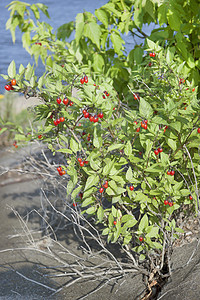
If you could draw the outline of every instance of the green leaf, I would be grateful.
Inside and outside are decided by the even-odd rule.
[[[78,44],[80,39],[83,35],[84,27],[84,17],[83,13],[78,13],[76,16],[76,24],[75,29],[76,27],[75,34],[75,39],[77,44]]]
[[[102,233],[100,234],[104,235],[108,235],[109,231],[111,230],[107,227],[108,228],[103,229]]]
[[[168,138],[167,140],[166,138],[167,144],[171,147],[169,148],[173,148],[171,149],[175,151],[177,147],[176,145],[176,141]]]
[[[100,47],[100,40],[101,30],[99,25],[94,22],[89,22],[91,23],[86,23],[85,25],[84,32],[85,36],[89,38],[99,49]]]
[[[139,224],[139,228],[138,226],[139,231],[143,231],[148,225],[149,221],[148,223],[148,217],[146,213],[142,218]]]
[[[100,222],[102,222],[104,215],[104,211],[102,207],[103,206],[100,206],[97,211],[97,217]]]
[[[5,127],[3,128],[1,128],[0,133],[0,135],[8,129]]]
[[[156,242],[152,242],[152,243],[153,248],[160,249],[164,248],[163,247],[160,243]]]
[[[112,32],[110,36],[114,49],[117,54],[122,54],[121,51],[123,47],[123,46],[121,45],[125,43],[123,39],[119,36],[121,35],[119,35],[114,32]]]
[[[71,153],[73,152],[69,149],[65,148],[61,149],[56,150],[56,152],[65,153],[73,154]]]
[[[95,12],[96,17],[98,18],[100,22],[102,22],[105,26],[107,29],[108,25],[108,15],[105,10],[101,9],[96,9]]]
[[[147,119],[153,114],[153,110],[150,104],[142,98],[140,97],[139,107],[139,111],[141,116]]]
[[[86,182],[84,191],[88,190],[89,188],[95,185],[99,182],[99,177],[96,173],[95,175],[92,175],[88,177]]]
[[[93,67],[96,72],[101,72],[104,68],[105,63],[103,58],[102,55],[98,54],[99,53],[94,53],[93,56]]]
[[[130,141],[129,140],[126,144],[125,148],[124,149],[124,153],[128,156],[130,156],[132,153],[132,146]]]
[[[171,28],[172,29],[176,31],[179,31],[180,29],[181,24],[180,15],[174,8],[173,12],[169,7],[167,14],[167,17],[169,24]]]
[[[74,140],[76,139],[72,138],[70,140],[70,146],[71,150],[75,153],[77,153],[77,152],[79,149],[79,144]]]
[[[176,227],[175,230],[175,231],[180,233],[184,233],[184,230],[180,228]]]
[[[129,167],[126,173],[126,179],[130,182],[132,182],[133,176],[132,168],[130,167]]]
[[[134,59],[136,63],[136,64],[140,64],[142,62],[143,58],[143,51],[140,47],[136,47],[134,50]]]
[[[107,151],[109,152],[117,149],[121,149],[125,146],[122,144],[114,144],[110,146],[109,146]]]
[[[159,236],[158,235],[159,228],[157,227],[152,227],[151,229],[150,227],[150,232],[147,228],[146,233],[147,231],[146,237],[152,237],[150,238],[155,237]]]
[[[133,216],[132,219],[128,220],[125,224],[124,226],[128,227],[129,228],[134,227],[137,222],[137,221]]]
[[[90,197],[86,199],[82,202],[81,206],[84,207],[88,206],[89,205],[94,203],[94,199],[91,197]]]
[[[96,211],[96,207],[94,206],[90,207],[86,210],[87,215],[88,214],[91,215],[95,213]]]
[[[13,59],[9,66],[7,72],[8,72],[8,76],[12,79],[15,78],[16,74],[16,67],[15,62]]]

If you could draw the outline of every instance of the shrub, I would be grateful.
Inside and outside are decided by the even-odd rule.
[[[112,74],[103,74],[97,70],[93,73],[89,65],[76,65],[69,61],[61,63],[59,57],[61,44],[57,40],[54,45],[54,59],[47,60],[45,73],[38,79],[34,73],[34,66],[29,65],[25,67],[21,65],[17,75],[14,60],[8,68],[8,75],[2,75],[9,82],[14,78],[17,84],[12,87],[14,92],[23,92],[27,97],[33,95],[38,97],[43,102],[35,107],[36,121],[41,121],[41,125],[30,136],[25,132],[19,132],[15,138],[19,141],[32,141],[36,139],[46,144],[53,153],[60,152],[65,155],[66,161],[58,170],[58,176],[70,176],[66,188],[75,209],[77,203],[82,209],[82,213],[94,218],[95,222],[103,225],[102,235],[107,236],[107,242],[120,243],[134,259],[135,264],[141,263],[151,270],[152,260],[162,271],[165,255],[172,246],[174,241],[183,230],[177,227],[176,220],[180,212],[191,207],[199,217],[200,210],[199,203],[199,159],[200,131],[199,102],[197,98],[198,87],[188,80],[188,75],[184,68],[184,62],[179,65],[179,58],[170,48],[166,49],[147,39],[147,47],[140,64],[128,65],[125,71],[128,75],[125,95],[116,89],[116,83],[113,79]]]

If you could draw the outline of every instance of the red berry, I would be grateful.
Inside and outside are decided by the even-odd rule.
[[[139,123],[136,121],[133,122],[137,125]]]
[[[82,136],[86,135],[86,132],[84,130],[82,133]]]
[[[192,195],[190,195],[189,198],[191,201],[193,199]]]
[[[141,235],[139,238],[140,243],[141,242],[143,241],[143,237]]]
[[[5,85],[4,88],[8,91],[12,90],[11,89],[11,86],[9,85]]]
[[[57,120],[54,120],[54,125],[57,126],[58,125]]]
[[[66,173],[65,169],[64,171],[63,169],[60,173],[63,175],[67,174]]]
[[[60,119],[61,122],[64,122],[65,120],[64,116],[63,118],[62,116]]]
[[[144,124],[143,128],[146,130],[147,128],[147,124]]]
[[[87,112],[84,108],[82,112],[83,114],[84,116],[86,112]]]
[[[106,189],[108,188],[108,183],[106,183],[102,186]]]
[[[167,172],[167,175],[171,175],[171,171],[169,169]]]
[[[56,120],[57,124],[59,124],[61,122],[60,118]]]
[[[81,162],[83,160],[80,158],[78,158],[78,162]]]
[[[160,146],[158,149],[158,150],[160,153],[164,151],[163,150]]]
[[[92,116],[91,115],[89,119],[91,123],[92,122],[94,121],[94,117]]]
[[[131,186],[128,188],[132,191],[135,189],[133,188],[135,187]]]
[[[195,88],[193,88],[192,91],[193,93],[195,90]]]
[[[83,167],[84,166],[84,162],[82,160],[80,163],[80,167]]]
[[[173,202],[169,202],[169,206],[172,207],[173,206]]]
[[[103,97],[103,99],[107,98],[104,96],[106,95],[101,96]]]
[[[108,93],[106,93],[107,98],[110,94]]]
[[[99,118],[101,118],[102,120],[103,116],[103,113],[102,112],[98,114]]]
[[[88,164],[90,162],[88,161],[84,161],[84,164]]]
[[[84,78],[84,82],[87,83],[88,83],[88,78],[85,74]]]
[[[140,131],[140,127],[139,126],[136,130],[138,133]]]
[[[67,105],[68,105],[69,101],[68,98],[64,98],[63,101],[64,104]]]
[[[93,121],[94,123],[98,122],[99,118],[95,116]]]
[[[158,155],[159,153],[158,149],[154,150],[155,155]]]
[[[56,100],[59,105],[61,103],[61,99],[60,98],[56,98],[58,99]]]
[[[71,100],[69,104],[71,107],[73,104],[73,102]]]
[[[42,135],[38,135],[38,139],[41,139],[42,137]]]
[[[148,67],[151,67],[152,63],[150,61],[148,65],[150,66]]]
[[[117,221],[114,221],[113,224],[116,225],[117,223]]]
[[[90,137],[88,135],[87,140],[90,141]]]
[[[77,203],[73,203],[73,206],[76,207],[77,205]]]
[[[103,193],[104,189],[101,187],[99,190],[100,193]]]
[[[59,166],[57,169],[58,172],[61,172],[62,171],[62,167]]]
[[[85,118],[88,118],[89,117],[89,113],[87,111],[84,115]]]
[[[85,81],[84,78],[81,78],[80,80],[81,84],[84,84]]]
[[[152,55],[152,57],[155,57],[156,54],[153,52]]]
[[[11,85],[14,86],[16,85],[16,79],[12,79],[11,81]]]
[[[149,53],[149,56],[152,57],[152,53]]]
[[[174,170],[171,170],[170,175],[173,176],[174,176],[175,172]]]
[[[197,132],[200,133],[200,128],[199,129],[198,127]]]
[[[145,119],[144,122],[146,125],[148,122],[148,120]]]
[[[165,200],[164,203],[164,205],[168,205],[169,204],[168,200]]]

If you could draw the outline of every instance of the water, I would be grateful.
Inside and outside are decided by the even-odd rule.
[[[5,6],[12,2],[9,0],[0,0],[0,35],[1,39],[0,56],[0,74],[7,74],[7,70],[8,66],[13,59],[15,60],[17,69],[21,63],[25,66],[30,62],[33,63],[34,61],[27,52],[23,49],[21,39],[21,33],[17,28],[16,33],[16,41],[14,45],[11,38],[10,31],[6,30],[5,26],[7,21],[9,17],[9,11]],[[40,2],[48,6],[48,10],[51,18],[50,20],[41,14],[43,21],[49,22],[54,29],[56,29],[63,24],[75,20],[76,14],[84,11],[88,11],[94,13],[95,9],[100,7],[109,1],[105,0],[61,0],[57,1],[53,0],[41,0],[39,1],[27,0],[26,3],[32,4],[38,2]],[[125,39],[127,43],[127,49],[129,50],[133,48],[136,43],[141,43],[142,41],[137,39],[133,40],[129,34]],[[0,75],[0,94],[4,94],[5,90],[4,87],[5,81]],[[41,75],[43,70],[42,64],[40,61],[36,74]],[[150,32],[153,26],[147,27],[145,26],[145,32]]]

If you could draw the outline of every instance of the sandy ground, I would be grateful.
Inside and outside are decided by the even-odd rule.
[[[56,295],[51,296],[54,291],[69,281],[69,279],[63,278],[52,279],[44,278],[42,266],[51,266],[57,264],[48,253],[47,246],[49,246],[53,251],[58,253],[61,250],[57,248],[57,244],[52,244],[51,240],[43,239],[40,233],[41,220],[36,213],[26,215],[33,210],[41,211],[41,192],[40,188],[42,184],[41,179],[27,180],[19,180],[20,176],[13,172],[13,181],[4,175],[0,176],[0,182],[3,182],[0,188],[0,220],[1,220],[0,233],[0,299],[62,299],[77,300],[86,295],[99,288],[102,283],[100,280],[90,281],[84,280],[66,288]],[[139,296],[145,289],[141,274],[134,277],[127,276],[119,280],[115,283],[111,281],[101,289],[94,294],[89,295],[85,298],[91,300],[114,299],[138,299]],[[86,258],[81,249],[81,245],[80,240],[75,237],[73,229],[69,227],[69,230],[59,233],[59,242],[74,254],[81,258]],[[20,161],[24,155],[24,150],[20,149],[16,151],[8,151],[0,153],[0,164],[1,168],[5,167],[14,168]],[[18,212],[22,217],[26,216],[21,223],[12,209]],[[120,252],[113,246],[115,252],[120,257]],[[37,242],[36,244],[32,243],[32,235]],[[31,250],[34,244],[36,247],[36,251]],[[96,264],[101,263],[101,259],[95,261]],[[24,250],[11,250],[19,248]]]

